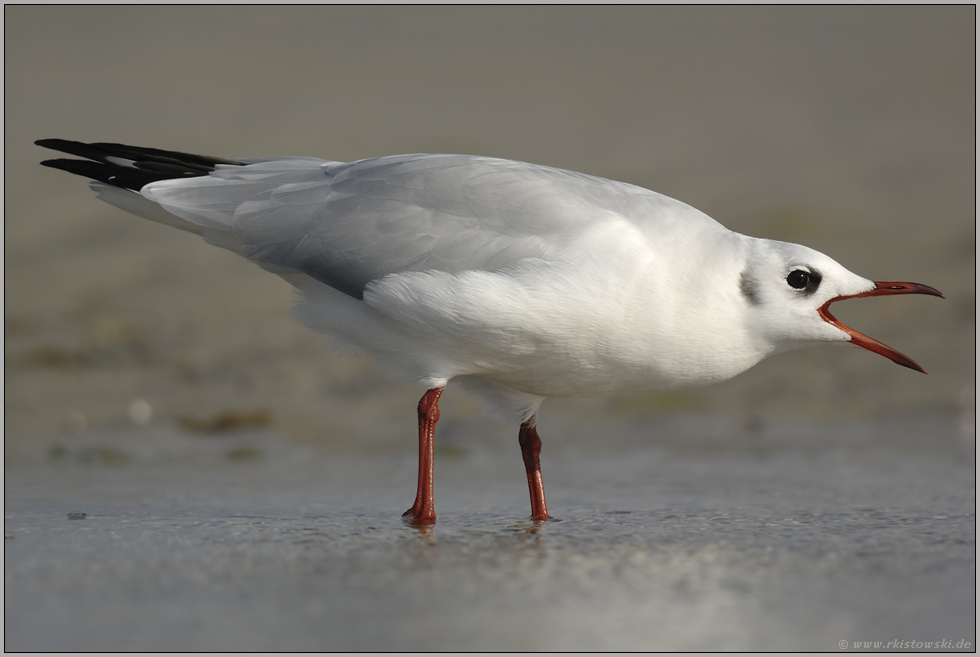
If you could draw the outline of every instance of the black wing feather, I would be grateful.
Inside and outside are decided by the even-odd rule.
[[[42,165],[63,170],[115,186],[137,191],[147,184],[161,180],[208,175],[218,164],[241,165],[241,163],[221,158],[112,143],[85,143],[61,139],[45,139],[34,142],[40,146],[86,158],[86,160],[59,159],[43,161]],[[131,161],[132,165],[120,164],[118,160]]]

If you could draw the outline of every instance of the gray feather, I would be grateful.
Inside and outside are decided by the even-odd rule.
[[[435,270],[453,274],[468,270],[496,270],[529,258],[545,258],[583,226],[608,213],[629,214],[633,205],[670,201],[664,197],[633,186],[566,171],[493,158],[452,155],[410,155],[377,158],[350,163],[330,163],[309,158],[260,161],[250,166],[220,166],[208,177],[154,183],[143,189],[144,195],[180,217],[201,226],[232,230],[240,242],[242,255],[272,270],[295,270],[359,299],[368,283],[393,273]],[[595,207],[595,213],[583,212],[582,207]]]

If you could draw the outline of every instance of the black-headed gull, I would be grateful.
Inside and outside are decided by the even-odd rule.
[[[302,157],[224,159],[115,144],[48,139],[36,144],[85,158],[50,160],[42,164],[89,177],[100,199],[140,216],[197,234],[210,243],[234,251],[287,280],[302,293],[294,314],[308,327],[372,354],[385,370],[427,388],[419,404],[419,474],[416,501],[404,515],[417,524],[433,524],[433,449],[439,397],[450,380],[457,381],[499,414],[521,421],[519,439],[526,469],[534,522],[548,519],[539,460],[541,444],[534,423],[543,399],[647,391],[712,383],[733,377],[774,353],[822,342],[857,344],[912,369],[924,371],[907,356],[840,323],[828,310],[831,303],[848,298],[902,294],[943,295],[932,287],[906,282],[874,282],[852,273],[827,256],[803,246],[736,234],[689,205],[639,187],[563,170],[488,157],[433,154],[390,156],[345,163]]]

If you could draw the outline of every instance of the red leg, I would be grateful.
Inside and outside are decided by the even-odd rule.
[[[421,399],[418,406],[419,428],[419,469],[417,495],[414,505],[402,515],[409,518],[412,523],[424,525],[434,524],[436,520],[433,495],[433,472],[434,438],[435,425],[439,417],[438,400],[442,393],[444,388],[440,387],[427,390]]]
[[[547,511],[539,458],[541,447],[541,442],[535,427],[536,415],[529,419],[520,426],[519,441],[526,470],[531,502],[532,520],[536,522],[548,520],[549,516]]]

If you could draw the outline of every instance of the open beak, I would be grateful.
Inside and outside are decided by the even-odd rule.
[[[818,313],[824,320],[849,334],[852,343],[884,356],[901,365],[925,373],[925,370],[911,359],[890,347],[844,325],[835,318],[829,311],[829,307],[833,302],[854,298],[889,295],[910,294],[923,294],[945,298],[943,294],[934,288],[916,283],[902,282],[875,282],[875,289],[853,295],[839,296],[831,299],[818,309]]]

